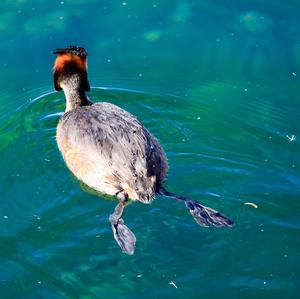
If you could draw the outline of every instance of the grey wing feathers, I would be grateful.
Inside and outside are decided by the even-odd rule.
[[[129,196],[135,199],[145,202],[149,202],[155,196],[156,186],[167,176],[167,163],[165,155],[158,141],[133,115],[114,105],[109,103],[101,102],[68,112],[62,117],[61,122],[70,142],[76,145],[93,151],[107,162],[107,173],[111,178],[113,184],[120,185],[118,189],[131,190]]]

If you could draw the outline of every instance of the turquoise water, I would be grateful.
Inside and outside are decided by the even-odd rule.
[[[21,0],[15,1],[5,0],[0,3],[0,77],[0,189],[0,299],[23,298],[224,298],[298,298],[300,289],[300,172],[300,127],[300,26],[298,1],[239,1],[195,0],[119,1],[73,0],[57,1]],[[89,95],[93,101],[110,101],[133,113],[160,139],[169,159],[170,171],[166,185],[169,190],[189,196],[230,216],[236,223],[232,229],[205,229],[197,225],[183,205],[159,196],[151,206],[137,203],[126,208],[124,218],[137,237],[136,253],[132,256],[123,255],[113,238],[108,218],[117,203],[89,194],[70,174],[66,168],[56,146],[55,135],[56,124],[65,107],[64,95],[53,91],[51,70],[54,58],[50,51],[72,44],[85,46],[89,53],[89,78],[93,88]]]

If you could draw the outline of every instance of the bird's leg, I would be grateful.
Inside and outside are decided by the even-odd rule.
[[[166,190],[164,187],[160,186],[158,190],[159,194],[172,198],[176,200],[184,202],[186,206],[189,210],[191,214],[199,225],[206,227],[213,226],[221,227],[228,226],[233,226],[234,222],[230,219],[217,211],[210,208],[202,205],[192,199],[188,198],[184,196],[177,195]]]
[[[119,199],[119,202],[115,209],[113,214],[110,215],[109,220],[112,226],[114,237],[118,244],[121,248],[124,253],[131,255],[134,253],[135,247],[136,239],[134,235],[130,229],[124,224],[124,220],[121,217],[123,213],[124,207],[127,205],[128,201],[127,194],[123,191],[122,191],[117,194],[117,198]]]

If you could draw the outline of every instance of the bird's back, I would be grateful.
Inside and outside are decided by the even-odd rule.
[[[68,166],[77,178],[96,190],[110,195],[114,195],[119,192],[124,190],[131,199],[147,202],[151,201],[155,194],[157,185],[161,183],[166,177],[168,168],[165,154],[159,142],[134,116],[115,105],[108,103],[102,102],[68,111],[61,118],[57,128],[57,139],[58,145]]]

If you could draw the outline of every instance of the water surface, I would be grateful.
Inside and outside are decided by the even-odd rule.
[[[0,213],[0,298],[6,298],[230,298],[298,298],[300,281],[300,219],[299,129],[300,109],[300,22],[298,17],[299,5],[297,1],[185,1],[80,1],[23,1],[1,1],[0,26],[1,59],[0,68],[0,186],[1,190]],[[113,238],[108,218],[117,203],[88,193],[69,173],[56,146],[55,135],[56,124],[65,107],[64,95],[53,91],[51,72],[53,60],[52,49],[72,44],[81,45],[88,49],[90,82],[93,87],[89,95],[92,101],[109,101],[135,114],[161,142],[169,158],[170,170],[166,185],[169,190],[192,197],[234,218],[235,226],[228,229],[200,228],[182,205],[159,196],[152,205],[133,204],[126,208],[124,218],[137,237],[136,253],[132,256],[123,255]]]

